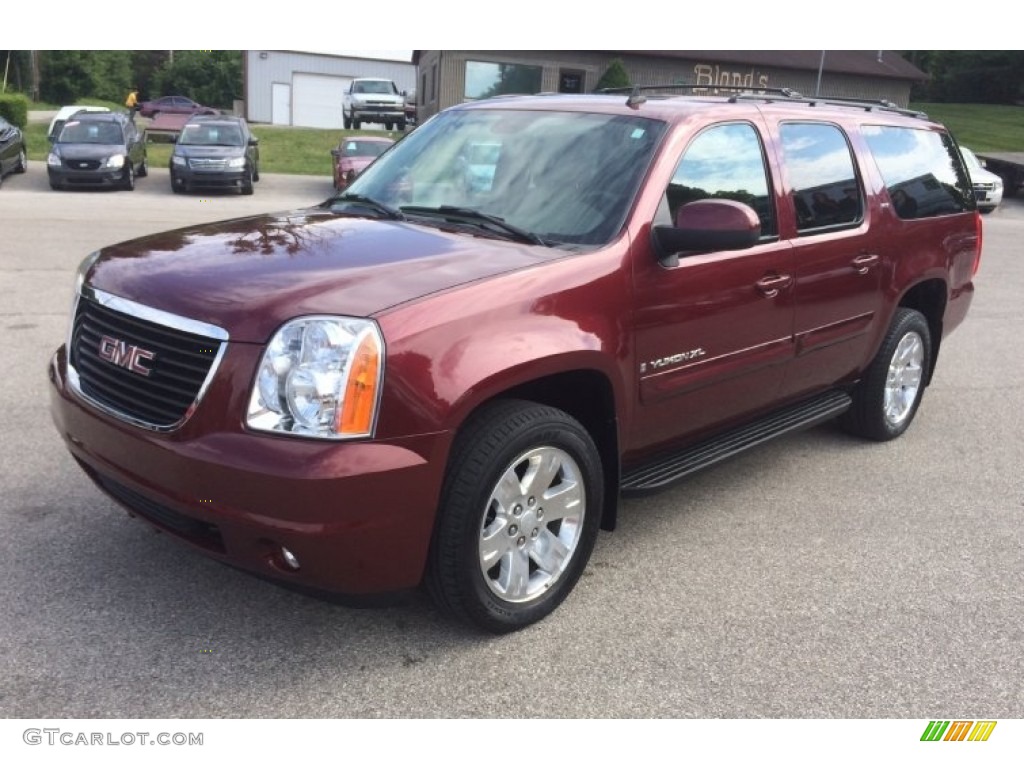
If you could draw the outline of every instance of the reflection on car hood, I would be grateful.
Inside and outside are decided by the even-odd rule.
[[[153,307],[222,327],[237,341],[265,343],[281,324],[292,317],[310,314],[375,315],[390,307],[446,288],[567,256],[565,251],[453,233],[401,221],[364,219],[336,215],[318,208],[245,218],[162,233],[105,248],[87,277],[89,283],[105,291]]]

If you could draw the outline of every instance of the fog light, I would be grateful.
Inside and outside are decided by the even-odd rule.
[[[299,570],[300,564],[298,560],[294,554],[283,545],[280,549],[281,557],[285,565],[292,570]]]

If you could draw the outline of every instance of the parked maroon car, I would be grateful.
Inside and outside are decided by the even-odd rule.
[[[911,426],[946,338],[968,314],[981,253],[982,221],[957,143],[942,126],[917,113],[881,104],[806,99],[789,91],[693,97],[636,90],[625,94],[486,98],[440,112],[386,152],[344,191],[319,206],[160,233],[104,248],[87,257],[79,270],[70,333],[49,366],[51,413],[66,446],[92,481],[135,515],[220,560],[294,586],[363,595],[425,585],[443,610],[495,633],[515,630],[545,617],[568,596],[583,573],[600,528],[614,529],[619,495],[650,493],[766,440],[833,419],[853,434],[878,442],[897,438]],[[682,585],[700,578],[682,561],[669,578]],[[828,482],[809,470],[806,483]]]
[[[394,144],[394,140],[383,137],[366,136],[355,138],[343,138],[337,147],[332,149],[334,186],[337,191],[341,191],[354,181],[357,176],[390,146]]]
[[[165,96],[154,100],[141,102],[138,111],[142,117],[151,118],[161,114],[196,115],[215,115],[220,114],[219,110],[199,104],[186,97],[180,96]]]

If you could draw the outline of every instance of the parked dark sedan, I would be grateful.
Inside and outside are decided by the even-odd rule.
[[[47,159],[47,167],[51,189],[61,189],[71,186],[104,186],[134,190],[136,176],[145,177],[148,172],[146,141],[133,122],[125,113],[81,113],[67,121],[53,144]]]
[[[24,173],[27,169],[27,157],[24,136],[20,129],[0,117],[0,186],[4,176],[10,173]]]
[[[139,106],[139,114],[144,117],[151,118],[159,114],[195,114],[216,115],[220,112],[216,109],[202,105],[184,96],[165,96],[154,100],[142,102]]]
[[[243,194],[253,194],[255,182],[259,180],[259,158],[258,139],[252,135],[244,118],[229,116],[194,116],[184,125],[178,137],[170,159],[170,176],[172,191],[176,193],[186,192],[195,187],[237,189]]]

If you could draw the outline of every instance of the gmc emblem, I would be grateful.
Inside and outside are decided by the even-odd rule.
[[[139,375],[150,376],[151,370],[143,365],[142,360],[155,360],[155,353],[127,343],[127,342],[104,335],[101,338],[98,349],[98,353],[100,358]]]

